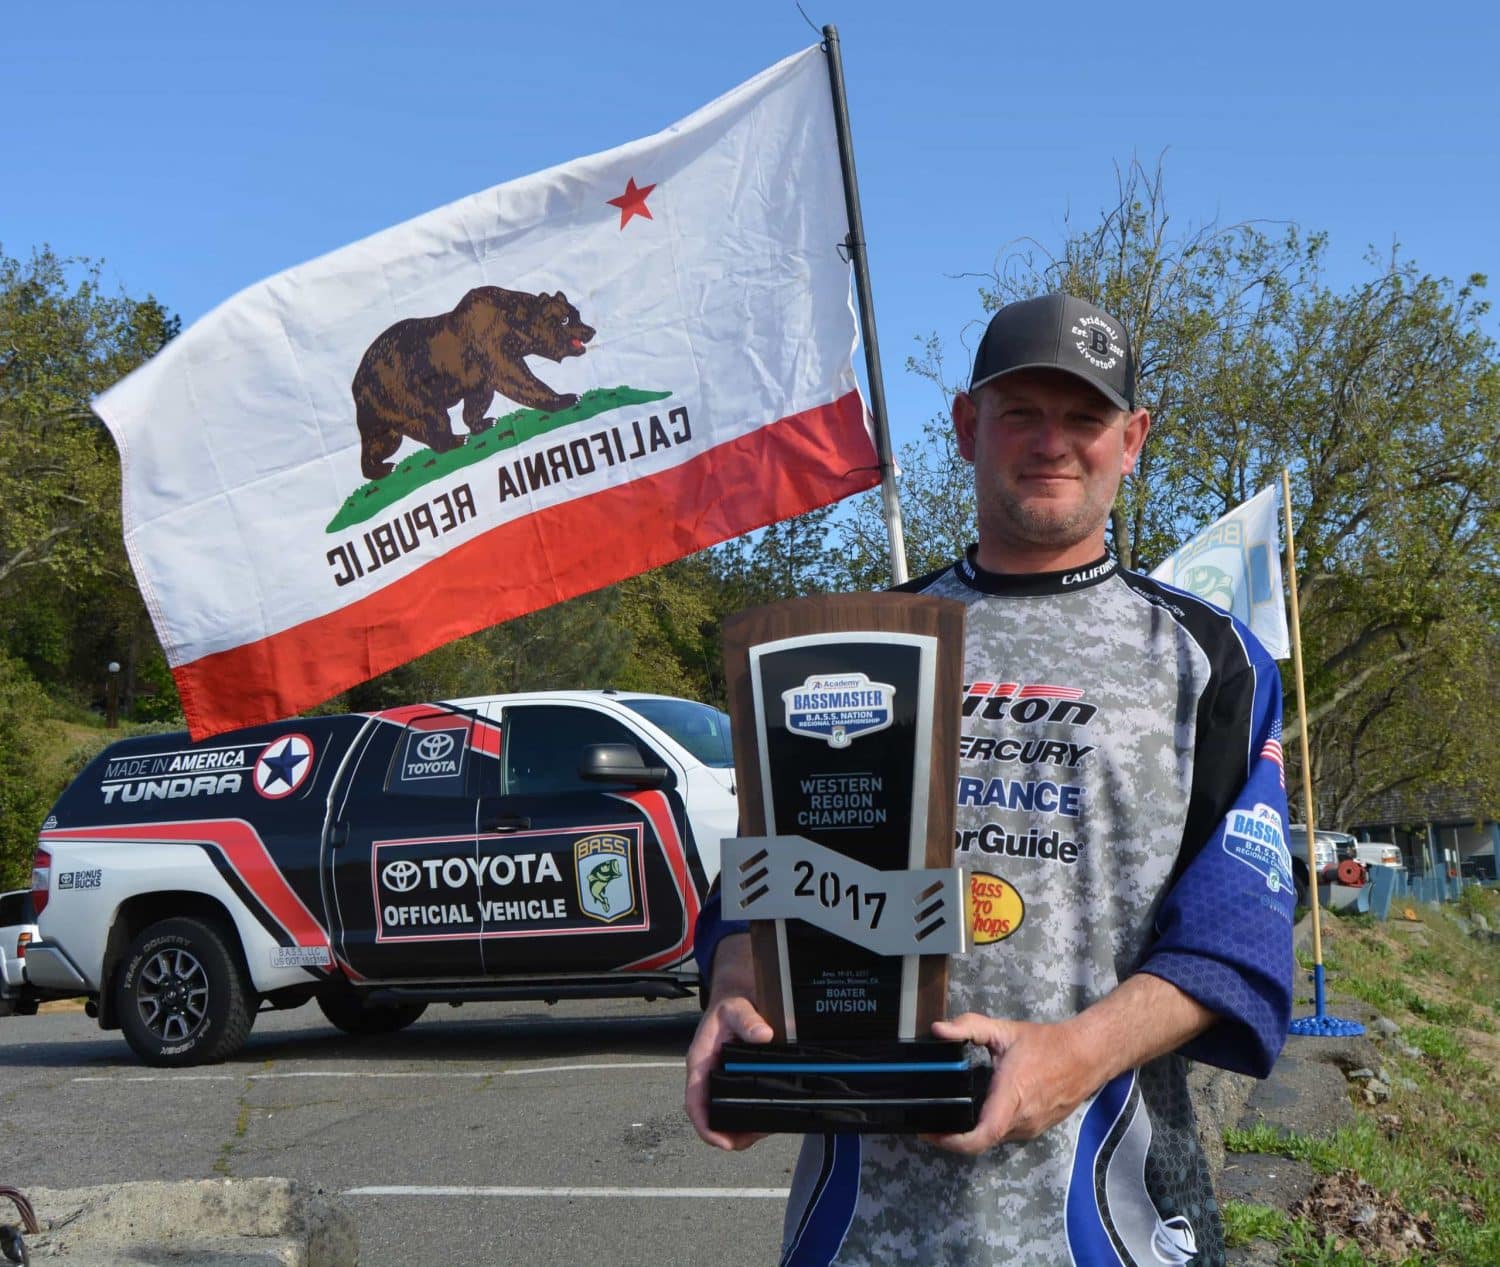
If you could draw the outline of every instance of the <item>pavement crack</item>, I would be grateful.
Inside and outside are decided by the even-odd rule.
[[[252,1107],[250,1103],[250,1094],[251,1084],[247,1083],[237,1100],[238,1112],[231,1137],[220,1146],[219,1154],[212,1166],[214,1173],[226,1178],[233,1177],[231,1161],[236,1148],[244,1141],[248,1133]]]

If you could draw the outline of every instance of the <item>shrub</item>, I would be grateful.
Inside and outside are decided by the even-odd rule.
[[[18,662],[0,652],[0,890],[22,887],[27,883],[38,830],[50,806],[53,789],[47,786],[40,769],[38,757],[42,736],[39,720],[48,714],[48,702],[45,694]]]

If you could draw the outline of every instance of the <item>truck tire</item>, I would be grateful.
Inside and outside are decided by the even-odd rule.
[[[115,977],[114,1002],[125,1040],[145,1064],[163,1067],[182,1067],[222,1061],[241,1050],[253,1022],[257,1002],[234,948],[231,934],[220,925],[195,918],[173,917],[148,926],[133,940]]]
[[[366,1005],[352,989],[340,986],[321,990],[317,996],[318,1006],[328,1021],[346,1033],[358,1036],[370,1036],[397,1032],[414,1023],[426,1010],[426,1003]]]

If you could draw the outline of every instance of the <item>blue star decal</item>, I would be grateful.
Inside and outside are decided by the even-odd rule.
[[[264,784],[267,791],[278,781],[285,783],[290,789],[293,785],[293,777],[298,766],[307,759],[308,754],[292,752],[292,741],[289,737],[284,743],[280,753],[265,755],[262,760],[271,773]]]

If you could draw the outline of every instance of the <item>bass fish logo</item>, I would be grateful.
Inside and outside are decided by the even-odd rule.
[[[983,945],[1005,940],[1023,923],[1025,912],[1024,901],[1016,889],[1000,877],[980,872],[970,874],[968,911],[973,944]]]
[[[585,915],[604,923],[613,923],[633,913],[637,907],[631,862],[631,842],[626,836],[605,832],[575,842],[575,875],[580,908]]]

